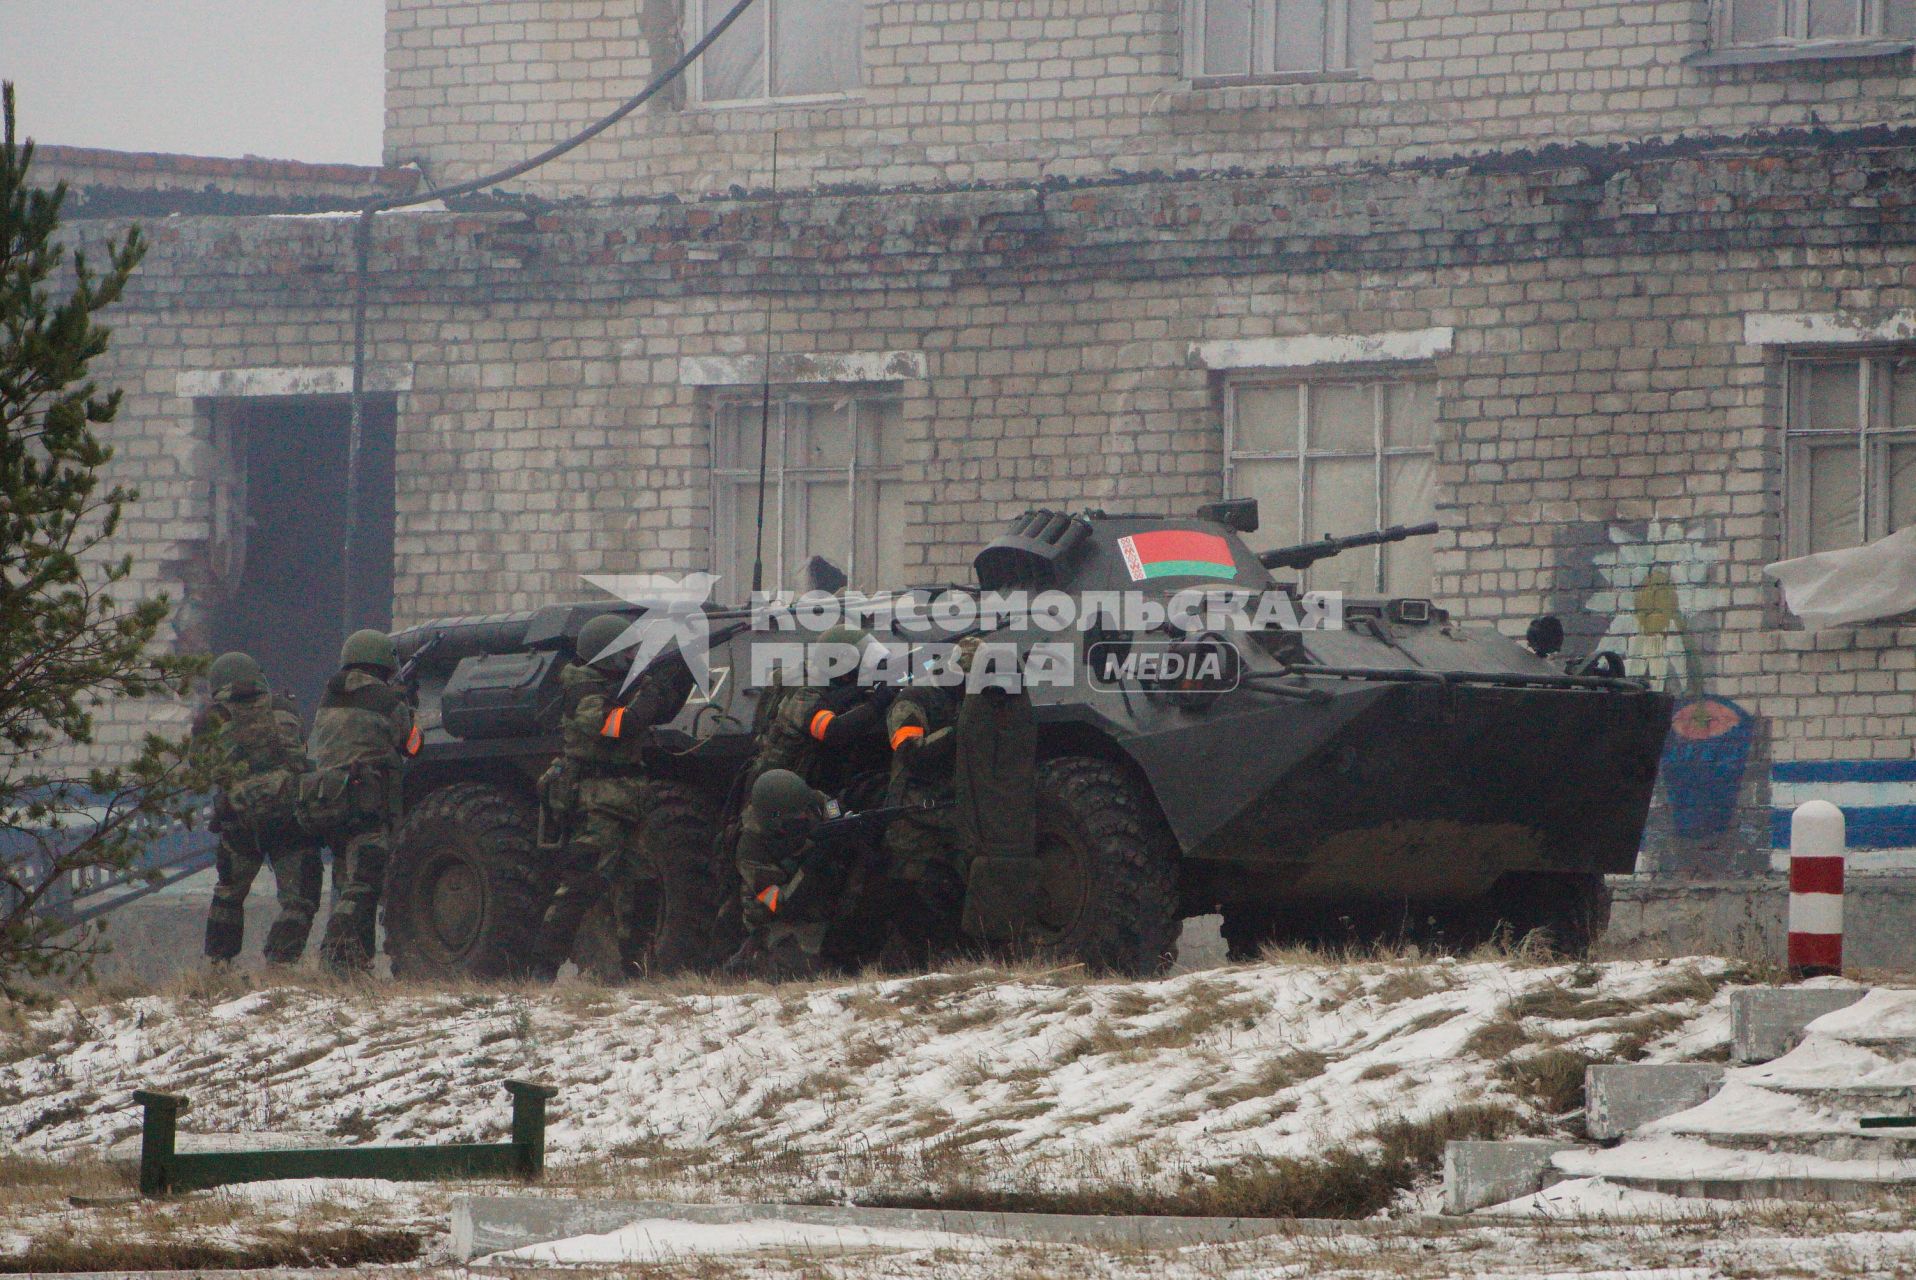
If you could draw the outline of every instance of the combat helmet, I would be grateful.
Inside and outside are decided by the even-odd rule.
[[[769,769],[754,780],[744,815],[744,822],[748,829],[760,831],[776,830],[818,815],[820,808],[820,797],[797,773],[783,769]]]
[[[612,653],[606,652],[624,633],[630,625],[629,620],[620,614],[608,613],[593,617],[580,628],[575,644],[575,650],[581,662],[594,667],[612,669],[630,662],[630,649]]]
[[[815,643],[814,652],[817,656],[808,682],[814,685],[826,683],[824,655],[841,646],[851,646],[859,653],[860,662],[851,670],[834,674],[830,678],[830,683],[847,684],[857,680],[869,649],[879,643],[870,632],[847,624],[837,624],[823,632]]]
[[[257,688],[264,688],[265,678],[261,667],[251,656],[242,652],[234,651],[223,654],[212,663],[207,672],[207,681],[210,692],[216,696],[236,685],[249,684]]]
[[[386,633],[371,629],[362,629],[351,634],[343,643],[340,661],[342,666],[366,666],[378,668],[390,673],[398,669],[397,652],[392,638]]]

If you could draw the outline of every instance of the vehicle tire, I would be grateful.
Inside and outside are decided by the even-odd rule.
[[[549,870],[536,842],[536,809],[531,798],[490,783],[462,781],[430,792],[409,814],[399,832],[388,873],[386,893],[386,944],[396,978],[442,978],[463,975],[485,979],[519,976],[524,971],[552,885]]]
[[[650,974],[664,975],[714,966],[726,957],[715,955],[714,930],[727,869],[715,865],[716,809],[700,791],[677,781],[655,780],[651,785],[651,807],[641,835],[648,861],[659,873],[657,891],[644,906],[652,926],[649,937],[627,957],[628,965]]]
[[[1071,756],[1044,762],[1039,771],[1037,790],[1037,852],[1041,870],[1038,899],[1028,936],[1038,956],[1045,961],[1078,961],[1099,974],[1148,975],[1164,972],[1173,961],[1178,933],[1177,846],[1143,787],[1123,767],[1098,758]]]

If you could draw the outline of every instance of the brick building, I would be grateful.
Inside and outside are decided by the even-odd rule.
[[[1682,697],[1649,861],[1660,869],[1749,873],[1769,860],[1773,813],[1808,788],[1841,797],[1872,862],[1896,866],[1916,845],[1916,629],[1884,623],[1813,635],[1794,627],[1761,566],[1789,554],[1881,537],[1916,513],[1916,0],[761,0],[684,85],[566,159],[456,211],[382,215],[372,256],[366,618],[399,622],[528,606],[576,594],[581,572],[709,569],[742,580],[761,362],[769,325],[775,405],[771,506],[783,579],[815,551],[847,565],[861,585],[961,575],[981,538],[1028,505],[1183,510],[1228,494],[1262,499],[1266,543],[1435,515],[1439,539],[1322,566],[1312,584],[1419,594],[1515,633],[1546,610]],[[337,535],[350,305],[351,219],[310,215],[410,179],[395,170],[249,176],[289,217],[249,203],[151,221],[154,249],[122,308],[108,374],[127,388],[118,466],[146,495],[126,528],[148,584],[179,597],[183,644],[251,643],[317,671],[341,625],[325,557]],[[574,131],[636,89],[725,7],[719,0],[388,0],[386,161],[440,184],[481,174]],[[134,208],[107,177],[77,234],[100,237]]]

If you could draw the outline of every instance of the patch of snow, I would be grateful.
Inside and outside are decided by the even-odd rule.
[[[478,1259],[476,1265],[502,1265],[527,1262],[551,1264],[624,1264],[666,1261],[692,1255],[719,1255],[796,1250],[810,1255],[878,1250],[897,1251],[978,1248],[983,1244],[978,1238],[943,1232],[809,1224],[773,1219],[727,1224],[696,1223],[667,1219],[647,1219],[609,1233],[587,1235],[527,1246]]]

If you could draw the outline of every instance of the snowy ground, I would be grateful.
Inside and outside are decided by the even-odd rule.
[[[1585,1060],[1722,1057],[1728,1037],[1727,964],[1709,959],[1568,965],[1392,959],[1355,965],[1269,963],[1143,983],[1089,982],[1076,973],[971,972],[811,987],[725,989],[694,984],[618,989],[406,989],[295,984],[251,990],[235,979],[210,979],[170,992],[0,1015],[0,1260],[56,1239],[252,1238],[337,1225],[417,1233],[427,1264],[444,1263],[447,1187],[394,1187],[375,1183],[259,1184],[153,1206],[70,1206],[69,1193],[108,1198],[125,1187],[98,1159],[137,1134],[136,1086],[187,1094],[186,1132],[305,1130],[352,1142],[497,1141],[505,1135],[504,1078],[537,1078],[560,1086],[548,1135],[551,1188],[564,1193],[696,1201],[983,1203],[1121,1197],[1252,1212],[1296,1194],[1329,1159],[1356,1169],[1398,1151],[1416,1176],[1381,1202],[1381,1231],[1154,1253],[1030,1246],[985,1239],[826,1238],[769,1224],[755,1234],[657,1226],[600,1248],[594,1265],[653,1261],[689,1275],[1527,1275],[1548,1256],[1552,1274],[1593,1274],[1635,1265],[1703,1276],[1737,1259],[1754,1276],[1788,1264],[1826,1275],[1916,1272],[1916,1240],[1900,1211],[1836,1218],[1758,1207],[1725,1224],[1718,1210],[1584,1204],[1566,1187],[1532,1224],[1424,1225],[1436,1202],[1427,1148],[1457,1123],[1540,1134],[1574,1128],[1574,1089]],[[1577,1225],[1591,1216],[1665,1219],[1624,1228]]]

